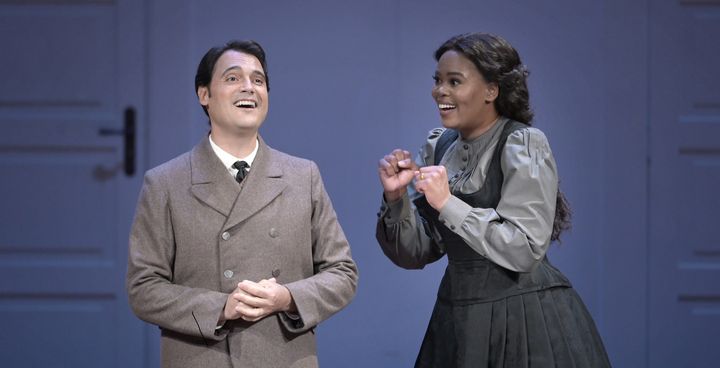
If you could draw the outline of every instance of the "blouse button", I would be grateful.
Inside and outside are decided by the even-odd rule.
[[[467,162],[468,158],[467,157],[463,157],[462,160],[463,162]]]
[[[279,233],[276,228],[271,228],[269,231],[269,236],[273,238],[275,238],[279,236]]]
[[[469,147],[466,143],[465,145],[464,143],[463,148],[467,150],[468,148],[469,150]]]
[[[456,229],[455,228],[455,225],[451,225],[450,228],[452,230]]]

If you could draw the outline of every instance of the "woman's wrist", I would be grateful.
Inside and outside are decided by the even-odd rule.
[[[401,199],[407,191],[406,188],[402,188],[395,191],[390,191],[392,192],[386,191],[384,192],[384,196],[385,202],[390,203],[395,202]]]

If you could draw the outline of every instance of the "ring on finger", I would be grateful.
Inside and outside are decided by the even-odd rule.
[[[425,178],[424,173],[421,173],[419,177],[421,179],[419,180],[424,180]]]

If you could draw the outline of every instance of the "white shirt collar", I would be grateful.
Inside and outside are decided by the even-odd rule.
[[[233,177],[237,174],[238,170],[233,167],[233,164],[238,161],[246,161],[251,168],[257,154],[259,145],[257,138],[255,142],[255,147],[253,151],[247,156],[243,158],[238,158],[227,152],[214,143],[210,135],[208,135],[209,141],[212,148],[214,152],[228,170]],[[248,171],[250,170],[248,167]]]

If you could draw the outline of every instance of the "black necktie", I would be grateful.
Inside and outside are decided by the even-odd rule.
[[[238,172],[235,177],[237,182],[241,183],[248,173],[247,170],[250,167],[247,162],[243,161],[238,161],[233,164],[234,168],[238,170]]]

